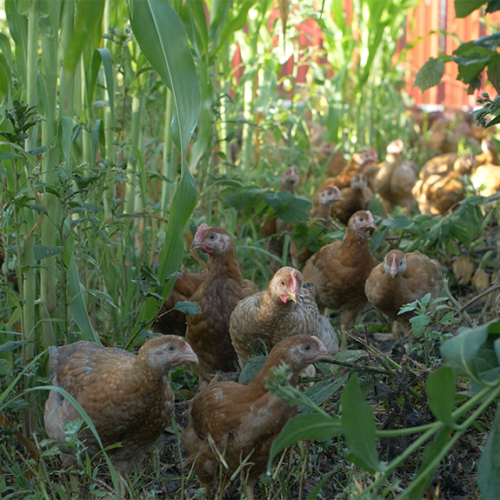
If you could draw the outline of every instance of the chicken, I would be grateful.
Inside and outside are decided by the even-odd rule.
[[[366,280],[377,262],[371,253],[368,241],[368,236],[376,227],[372,214],[368,211],[358,211],[349,220],[346,233],[342,242],[336,241],[323,247],[307,261],[303,274],[304,281],[313,283],[315,290],[317,303],[320,308],[341,309],[341,324],[344,346],[346,342],[346,330],[352,328],[356,318],[364,307],[367,301],[364,289]]]
[[[84,340],[61,347],[50,347],[49,367],[53,385],[64,389],[79,402],[94,424],[104,447],[121,442],[121,447],[112,449],[107,452],[119,473],[129,473],[145,451],[154,443],[169,424],[174,410],[174,395],[168,384],[168,371],[184,362],[198,362],[195,353],[183,338],[169,335],[149,340],[140,349],[137,355],[118,348],[105,348]],[[48,437],[65,443],[66,435],[62,427],[65,422],[82,418],[77,410],[56,391],[52,390],[45,404],[44,422]],[[90,457],[96,455],[101,449],[92,432],[87,428],[80,434],[80,439],[85,442]],[[63,455],[63,465],[67,467],[75,463],[72,449],[60,444]]]
[[[483,186],[485,188],[480,190],[479,194],[486,197],[491,196],[500,191],[500,165],[485,164],[478,167],[471,176],[471,182],[475,189],[478,190]]]
[[[231,315],[230,324],[230,333],[232,342],[237,354],[242,369],[252,355],[252,347],[256,339],[260,339],[270,349],[283,339],[297,334],[312,335],[319,337],[332,355],[338,350],[338,341],[335,333],[328,320],[324,318],[330,329],[325,330],[325,324],[322,320],[314,296],[314,287],[310,284],[303,286],[303,275],[297,270],[291,267],[283,267],[277,271],[264,291],[257,293],[239,302]]]
[[[319,163],[323,163],[328,162],[327,167],[327,171],[329,176],[333,177],[339,175],[342,171],[348,164],[344,157],[343,150],[331,142],[323,142],[319,145],[315,160]]]
[[[315,192],[313,203],[313,207],[310,218],[313,219],[318,218],[323,219],[326,221],[330,221],[330,213],[332,205],[339,201],[343,201],[343,195],[337,186],[327,186],[319,189]]]
[[[217,370],[228,371],[235,371],[237,363],[236,353],[231,343],[229,332],[229,323],[231,314],[239,301],[261,290],[251,281],[243,279],[240,265],[236,257],[236,250],[233,240],[229,234],[221,228],[208,226],[203,222],[199,227],[192,242],[191,248],[200,250],[208,255],[207,276],[205,280],[191,297],[191,301],[197,302],[201,310],[201,314],[187,316],[187,325],[186,338],[199,358],[199,364],[194,368],[202,383],[206,381],[211,373]]]
[[[358,211],[367,209],[369,203],[373,197],[373,193],[367,185],[367,179],[365,175],[359,172],[352,177],[350,186],[341,190],[343,199],[331,207],[331,216],[344,224],[347,224],[351,216]]]
[[[191,297],[194,293],[205,280],[208,273],[186,273],[184,266],[182,266],[177,278],[174,286],[160,310],[158,317],[152,327],[153,331],[164,334],[168,334],[184,336],[186,331],[186,314],[180,311],[174,310],[175,305],[179,302],[190,301]]]
[[[379,168],[375,163],[378,159],[376,152],[370,147],[369,148],[354,153],[350,161],[340,174],[334,177],[330,177],[325,180],[321,186],[322,187],[334,185],[341,189],[345,188],[350,186],[351,180],[355,174],[362,173],[366,175],[368,181],[368,185],[372,186],[372,181]]]
[[[437,175],[441,176],[446,174],[453,170],[455,162],[459,157],[459,155],[455,153],[448,153],[439,155],[426,162],[422,168],[419,173],[419,179],[422,183],[426,181],[429,177],[433,175]]]
[[[322,231],[332,228],[332,224],[330,212],[331,208],[334,203],[343,199],[341,192],[336,186],[327,186],[319,189],[314,195],[313,208],[311,212],[310,220],[314,220],[315,229],[319,229],[321,233]],[[310,242],[308,239],[307,242],[300,250],[295,241],[291,241],[290,246],[290,256],[294,267],[298,268],[302,268],[306,261],[313,255],[314,251],[308,246]]]
[[[475,157],[475,166],[476,168],[483,165],[500,165],[498,154],[498,152],[495,141],[490,137],[488,136],[481,141],[481,147],[482,153],[481,153]]]
[[[461,177],[470,173],[474,163],[474,156],[471,154],[467,154],[455,160],[453,170],[446,174],[435,174],[428,177],[426,181],[418,180],[412,191],[414,196],[418,203],[421,213],[438,214],[444,215],[446,212],[460,201],[464,199],[464,186]]]
[[[194,462],[194,469],[202,485],[208,489],[211,483],[218,475],[218,464],[222,456],[230,474],[236,471],[242,465],[242,476],[248,478],[244,489],[248,500],[254,500],[253,489],[260,475],[265,471],[271,446],[288,420],[296,414],[296,409],[290,406],[273,393],[266,390],[265,379],[271,375],[271,369],[278,367],[285,363],[292,369],[291,384],[296,385],[300,372],[308,365],[329,356],[326,348],[319,339],[306,335],[297,335],[283,340],[273,348],[260,371],[252,381],[246,386],[233,382],[212,382],[206,389],[195,397],[191,406],[189,426],[182,432],[182,443],[190,462]]]
[[[365,290],[367,298],[371,304],[395,321],[393,332],[395,339],[399,337],[400,325],[404,332],[408,333],[410,326],[409,320],[414,314],[410,312],[398,315],[402,305],[418,300],[430,292],[432,300],[436,298],[439,292],[439,283],[442,273],[441,266],[438,261],[431,259],[417,251],[405,254],[399,250],[391,250],[386,255],[383,263],[374,268],[366,282]]]
[[[399,139],[390,143],[387,147],[387,155],[385,161],[381,166],[375,178],[374,186],[376,191],[381,197],[385,207],[388,212],[392,211],[394,205],[398,205],[410,210],[415,206],[415,200],[412,194],[412,189],[416,182],[416,176],[415,172],[409,165],[401,163],[400,158],[404,146],[402,141]]]

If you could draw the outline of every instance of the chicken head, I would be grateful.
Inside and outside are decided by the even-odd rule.
[[[286,169],[282,176],[281,184],[284,189],[293,192],[295,187],[299,181],[299,177],[297,167],[291,166]]]
[[[191,245],[191,250],[198,249],[203,253],[214,255],[222,255],[230,248],[232,241],[231,236],[224,229],[217,227],[210,227],[205,223],[201,223],[196,232]]]
[[[394,278],[398,275],[402,275],[406,270],[407,265],[406,262],[406,257],[404,253],[399,250],[392,250],[385,255],[384,262],[384,266],[385,272],[393,278]]]

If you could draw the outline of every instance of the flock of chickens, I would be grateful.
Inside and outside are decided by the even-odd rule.
[[[128,473],[169,424],[174,412],[174,396],[168,384],[168,371],[182,363],[188,363],[199,379],[199,392],[191,403],[188,427],[182,433],[183,447],[207,495],[222,466],[230,474],[239,470],[246,479],[244,487],[247,498],[251,500],[255,483],[266,467],[271,444],[296,410],[266,389],[266,378],[272,376],[272,370],[284,364],[289,365],[292,384],[317,361],[330,358],[339,350],[339,340],[328,318],[322,314],[325,309],[339,310],[343,346],[347,343],[346,335],[368,301],[394,321],[394,337],[409,333],[411,313],[398,314],[401,306],[429,294],[434,298],[438,295],[442,265],[417,251],[406,254],[396,249],[389,251],[380,264],[371,253],[368,241],[376,226],[373,216],[367,208],[375,192],[388,212],[396,205],[410,211],[417,203],[422,213],[443,214],[464,198],[464,175],[468,173],[474,187],[487,186],[481,193],[487,195],[500,190],[500,168],[494,142],[487,137],[482,143],[482,154],[477,156],[448,153],[432,159],[420,171],[418,181],[414,165],[400,160],[404,145],[399,139],[388,144],[386,160],[378,165],[376,153],[370,148],[355,153],[349,162],[329,143],[319,146],[322,161],[328,162],[328,177],[315,194],[311,216],[326,226],[334,224],[333,219],[347,225],[344,239],[324,246],[317,252],[291,245],[290,252],[293,266],[277,268],[275,258],[271,263],[274,275],[263,292],[254,282],[243,279],[242,265],[237,259],[233,237],[224,229],[200,224],[190,247],[207,255],[207,270],[202,273],[188,273],[182,268],[154,326],[154,330],[165,335],[147,341],[136,355],[117,348],[105,348],[86,341],[51,349],[49,366],[53,384],[73,395],[90,417],[104,446],[122,443],[108,452],[118,472]],[[50,438],[65,442],[64,422],[80,418],[77,409],[59,392],[51,391],[45,407],[45,427]],[[213,372],[233,372],[244,368],[249,359],[263,349],[269,353],[261,370],[248,385],[217,380]],[[270,253],[281,257],[283,249],[283,232],[290,228],[274,217],[261,225]],[[283,175],[281,189],[294,192],[298,182],[297,168],[289,167]],[[89,428],[82,433],[90,455],[96,455],[102,447]],[[188,315],[172,309],[180,301],[198,302],[200,314]],[[74,451],[61,444],[64,466],[75,464]]]

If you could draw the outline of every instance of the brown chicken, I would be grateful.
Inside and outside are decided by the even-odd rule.
[[[61,347],[50,347],[49,367],[53,385],[64,389],[77,400],[92,420],[105,447],[121,442],[121,446],[107,452],[119,473],[129,473],[145,451],[154,443],[169,424],[174,410],[174,395],[168,384],[168,371],[184,362],[197,362],[196,355],[184,339],[176,336],[164,336],[147,341],[140,349],[137,355],[118,348],[105,348],[84,340]],[[62,427],[65,422],[82,418],[70,402],[55,391],[50,391],[45,407],[44,421],[48,437],[65,443],[66,435]],[[80,437],[85,443],[90,456],[96,455],[101,449],[90,429],[85,429]],[[75,463],[72,449],[60,444],[63,455],[63,465],[67,467]]]
[[[190,414],[190,423],[182,434],[182,442],[190,462],[194,462],[194,468],[202,485],[208,489],[211,482],[218,477],[218,462],[222,456],[230,473],[234,472],[246,461],[241,475],[248,478],[244,488],[248,500],[254,500],[253,490],[259,476],[265,471],[271,446],[288,420],[296,414],[296,408],[290,406],[265,388],[265,379],[271,375],[271,369],[286,363],[292,370],[291,384],[295,385],[301,372],[307,365],[329,357],[327,349],[319,339],[306,335],[298,335],[283,340],[273,348],[260,371],[252,381],[246,386],[233,382],[211,382],[207,389],[197,395],[193,401]]]
[[[272,278],[265,290],[244,299],[235,307],[230,320],[230,333],[232,342],[237,354],[242,369],[252,355],[252,348],[256,339],[260,339],[269,349],[285,338],[298,334],[311,335],[318,337],[333,355],[338,349],[338,339],[328,319],[320,315],[314,296],[314,287],[309,283],[304,286],[302,274],[297,270],[291,267],[282,267]]]
[[[200,314],[187,316],[187,325],[186,338],[198,356],[199,362],[195,370],[201,381],[206,381],[211,373],[217,370],[221,370],[226,372],[235,370],[237,365],[236,353],[231,343],[229,332],[229,323],[231,314],[239,301],[259,291],[257,285],[251,281],[243,279],[240,264],[237,259],[235,245],[229,233],[219,227],[209,227],[203,223],[199,226],[192,243],[191,248],[200,250],[208,255],[207,278],[191,297],[191,301],[197,302],[201,310]]]
[[[459,155],[455,153],[450,153],[446,154],[442,154],[435,157],[426,162],[422,168],[419,173],[419,179],[422,183],[426,181],[430,176],[437,175],[441,176],[446,174],[453,170],[455,162],[459,157]]]
[[[430,175],[425,181],[419,180],[415,185],[412,191],[417,202],[421,213],[436,214],[444,215],[446,212],[460,201],[464,199],[464,186],[461,177],[470,173],[474,164],[474,156],[471,154],[467,154],[455,160],[453,169],[447,174],[438,174]]]
[[[185,336],[186,329],[187,325],[186,320],[186,314],[180,311],[173,309],[178,302],[190,301],[193,294],[206,279],[208,273],[186,273],[184,266],[181,267],[174,286],[160,310],[158,317],[151,329],[157,333]]]
[[[356,318],[364,307],[367,301],[364,289],[366,280],[377,262],[371,253],[368,241],[369,235],[376,227],[372,214],[368,211],[358,211],[349,220],[346,233],[342,242],[336,241],[323,247],[308,260],[303,271],[304,281],[313,283],[315,289],[317,302],[320,308],[341,309],[341,324],[344,346],[346,342],[346,331],[353,327]]]
[[[412,193],[412,189],[416,182],[416,175],[414,170],[407,164],[402,164],[400,158],[404,146],[402,141],[399,139],[390,143],[387,147],[387,155],[385,161],[381,164],[380,169],[375,178],[375,190],[381,197],[386,210],[390,213],[395,205],[399,205],[410,211],[416,203]]]
[[[373,197],[373,193],[367,184],[367,179],[365,175],[360,172],[352,177],[350,186],[341,190],[341,192],[343,199],[331,207],[331,216],[344,224],[347,224],[351,216],[358,211],[367,209],[369,203]]]
[[[313,206],[310,218],[313,219],[317,218],[322,219],[326,222],[330,221],[331,216],[330,215],[332,205],[339,201],[343,200],[343,195],[337,186],[327,186],[319,189],[314,193]]]
[[[349,187],[353,176],[359,173],[363,173],[367,178],[369,187],[372,187],[372,180],[380,168],[376,164],[378,157],[375,151],[370,146],[369,148],[354,153],[351,159],[347,165],[339,175],[327,178],[323,183],[321,187],[334,185],[341,189]]]
[[[311,212],[310,220],[317,219],[316,223],[320,225],[324,230],[329,229],[333,226],[330,213],[332,205],[336,202],[342,200],[343,197],[339,189],[335,186],[327,186],[319,189],[314,195],[313,208]],[[304,266],[305,262],[315,253],[309,247],[305,246],[300,250],[299,249],[294,241],[291,241],[289,250],[293,266],[300,269]],[[271,267],[275,273],[275,265]]]
[[[327,167],[327,174],[332,177],[339,175],[348,163],[344,157],[343,150],[332,142],[323,142],[319,145],[315,160],[319,163],[323,163],[328,162]]]
[[[402,305],[418,300],[430,292],[432,299],[436,298],[439,292],[439,282],[442,272],[439,262],[431,259],[417,251],[405,254],[398,250],[392,250],[386,254],[384,262],[375,267],[366,282],[365,291],[369,301],[377,308],[395,321],[393,332],[395,339],[400,337],[400,326],[406,335],[410,328],[409,320],[413,315],[413,311],[398,315]]]

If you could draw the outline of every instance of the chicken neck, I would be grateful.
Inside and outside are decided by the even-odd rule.
[[[239,282],[242,282],[242,274],[239,262],[237,259],[234,244],[232,244],[224,254],[212,255],[208,254],[208,273],[206,281],[215,280],[222,280],[233,279]]]

